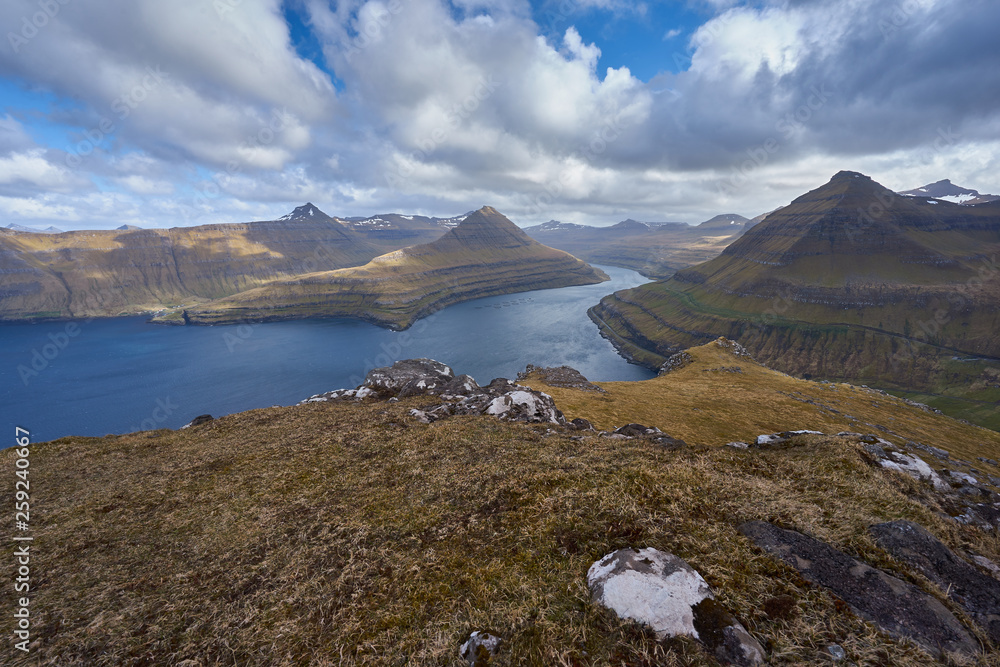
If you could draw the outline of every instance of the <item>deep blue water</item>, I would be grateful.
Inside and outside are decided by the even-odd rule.
[[[86,321],[0,325],[0,398],[10,437],[0,438],[0,448],[13,445],[14,424],[30,430],[34,442],[70,435],[100,435],[158,428],[177,428],[202,413],[220,415],[272,405],[291,405],[314,394],[338,388],[358,386],[369,369],[407,358],[430,357],[448,364],[458,373],[468,373],[484,384],[496,376],[512,378],[529,363],[542,366],[570,365],[594,381],[647,379],[654,374],[621,358],[585,314],[603,295],[648,282],[638,272],[603,266],[612,282],[480,299],[452,306],[418,322],[406,332],[393,332],[354,320],[332,319],[205,327],[176,327],[146,324],[144,316]]]

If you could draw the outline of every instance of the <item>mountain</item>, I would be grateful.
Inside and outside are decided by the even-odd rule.
[[[905,196],[918,197],[927,197],[964,205],[973,205],[1000,200],[1000,196],[980,194],[977,190],[964,188],[953,184],[949,179],[945,179],[916,189],[897,193]]]
[[[116,228],[116,230],[121,231],[130,231],[139,230],[143,228],[134,225],[124,224]]]
[[[340,223],[362,237],[369,243],[386,251],[406,246],[428,243],[439,238],[450,229],[455,227],[470,214],[446,218],[438,218],[415,215],[405,215],[397,213],[391,213],[366,217],[334,218]]]
[[[564,383],[570,369],[537,369],[517,382],[550,394],[567,417],[591,420],[602,432],[470,414],[424,423],[412,413],[444,398],[423,393],[417,379],[406,385],[410,395],[308,402],[210,418],[188,428],[35,442],[30,447],[31,469],[45,472],[32,503],[41,516],[29,554],[42,556],[30,603],[44,637],[26,654],[5,645],[6,665],[267,664],[468,665],[458,651],[473,631],[489,631],[502,638],[491,665],[719,665],[717,654],[704,645],[722,624],[699,626],[699,637],[665,638],[592,602],[587,570],[608,553],[627,548],[670,550],[709,581],[717,604],[707,607],[724,620],[732,613],[766,650],[765,664],[830,665],[839,648],[845,665],[997,664],[996,621],[974,605],[995,609],[1000,523],[980,518],[996,506],[1000,436],[863,387],[805,381],[766,368],[720,340],[690,349],[683,365],[646,382]],[[745,537],[747,522],[777,524],[816,549],[789,563]],[[976,637],[972,655],[943,657],[917,624],[943,618]],[[901,558],[874,535],[890,521],[924,542]],[[831,570],[845,581],[859,581],[862,594],[847,597],[814,580]],[[891,623],[897,608],[925,601],[904,623]],[[672,589],[653,588],[641,605],[661,605]],[[19,449],[0,451],[6,470],[14,469]],[[632,592],[652,576],[632,571]],[[858,610],[868,600],[881,608],[874,616]],[[840,554],[833,566],[821,556],[832,548]],[[635,423],[664,431],[645,437]],[[823,433],[768,435],[802,428]],[[626,435],[608,432],[631,423]]]
[[[539,289],[596,283],[609,279],[605,274],[568,254],[537,243],[495,209],[484,206],[432,243],[405,248],[377,257],[364,266],[315,273],[277,281],[199,307],[180,309],[158,317],[154,321],[177,324],[211,324],[229,322],[282,320],[315,317],[354,317],[393,329],[405,329],[418,319],[452,304],[480,297]]]
[[[11,233],[0,236],[0,320],[22,320],[124,315],[153,311],[183,303],[204,302],[232,294],[278,279],[305,273],[360,265],[385,252],[387,243],[374,244],[320,212],[309,215],[309,204],[282,220],[160,229],[138,229],[66,232],[58,234],[33,234]]]
[[[14,231],[21,232],[49,234],[56,234],[61,233],[63,231],[53,226],[50,226],[44,229],[39,229],[22,225],[15,223],[9,223],[6,228]]]
[[[289,222],[300,221],[317,222],[315,221],[330,222],[334,221],[334,219],[320,210],[309,201],[305,204],[297,207],[290,213],[277,219],[278,221]]]
[[[995,335],[1000,329],[1000,202],[967,207],[938,200],[897,195],[862,174],[842,171],[826,184],[770,214],[710,261],[677,272],[671,279],[606,296],[590,313],[609,339],[627,356],[654,368],[679,351],[722,335],[738,341],[764,362],[783,371],[804,376],[862,382],[913,397],[980,423],[1000,429],[1000,338]]]
[[[564,223],[553,221],[525,228],[525,232],[546,245],[566,251],[589,262],[630,268],[652,278],[668,277],[678,270],[716,256],[727,245],[740,235],[748,225],[747,219],[734,214],[717,216],[696,226],[680,222],[644,222],[628,219],[607,227],[598,227]]]

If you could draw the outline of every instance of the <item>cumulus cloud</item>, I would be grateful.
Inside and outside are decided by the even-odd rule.
[[[26,80],[79,103],[56,111],[60,122],[75,128],[63,154],[36,147],[16,120],[0,118],[0,184],[65,192],[78,187],[81,215],[92,220],[112,199],[94,199],[91,178],[117,183],[126,194],[116,205],[194,222],[243,215],[281,215],[282,207],[309,199],[341,215],[393,210],[452,215],[489,202],[525,224],[555,218],[608,224],[626,216],[697,221],[727,210],[752,216],[786,202],[844,168],[867,170],[891,187],[907,188],[944,177],[994,192],[1000,116],[994,97],[1000,83],[994,26],[1000,23],[1000,5],[989,0],[911,0],[896,5],[853,0],[698,1],[711,13],[686,43],[687,68],[676,74],[673,59],[650,81],[639,80],[623,62],[600,70],[601,44],[588,42],[572,24],[574,11],[561,13],[565,24],[555,32],[545,18],[561,3],[532,7],[522,0],[297,0],[323,52],[324,69],[297,54],[279,0],[230,2],[110,0],[94,5],[67,4],[35,37],[0,56],[0,75]],[[1,24],[17,25],[38,6],[28,0],[11,0],[0,8]],[[634,13],[638,4],[591,0],[575,8]]]

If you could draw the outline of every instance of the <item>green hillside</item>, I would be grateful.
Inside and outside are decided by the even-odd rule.
[[[677,273],[673,278],[605,297],[590,313],[611,341],[639,362],[655,368],[674,352],[722,336],[738,340],[769,365],[802,376],[863,382],[907,394],[960,416],[1000,429],[1000,336],[1000,271],[996,261],[1000,245],[1000,207],[993,204],[966,206],[896,195],[860,173],[842,172],[824,186],[805,195],[771,215],[712,260]]]

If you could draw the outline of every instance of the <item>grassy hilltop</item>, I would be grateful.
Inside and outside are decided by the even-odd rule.
[[[828,664],[818,651],[832,641],[842,645],[855,665],[939,665],[924,651],[886,636],[742,537],[735,528],[746,520],[763,519],[810,533],[925,588],[957,612],[945,595],[878,548],[864,530],[871,523],[900,518],[918,521],[955,549],[1000,561],[1000,540],[992,533],[954,521],[927,499],[925,484],[871,466],[857,440],[807,436],[788,448],[736,451],[723,443],[784,429],[874,431],[897,444],[912,440],[946,449],[996,477],[1000,469],[975,457],[1000,459],[1000,436],[868,390],[790,378],[713,344],[693,349],[689,365],[647,382],[599,384],[607,393],[546,386],[538,373],[523,382],[552,393],[569,417],[587,417],[603,428],[637,420],[683,438],[689,445],[672,451],[642,439],[620,440],[546,426],[513,425],[490,417],[456,417],[425,425],[408,414],[429,399],[316,403],[235,414],[182,431],[163,430],[102,438],[69,438],[33,445],[30,468],[39,481],[32,498],[38,576],[31,609],[37,640],[29,661],[5,646],[4,664],[109,665],[458,665],[458,646],[472,629],[490,629],[504,638],[496,665],[713,665],[715,660],[692,639],[658,641],[650,632],[592,604],[584,577],[593,561],[618,547],[648,546],[673,552],[693,565],[766,648],[772,664]],[[996,664],[1000,654],[987,643],[979,664]]]

